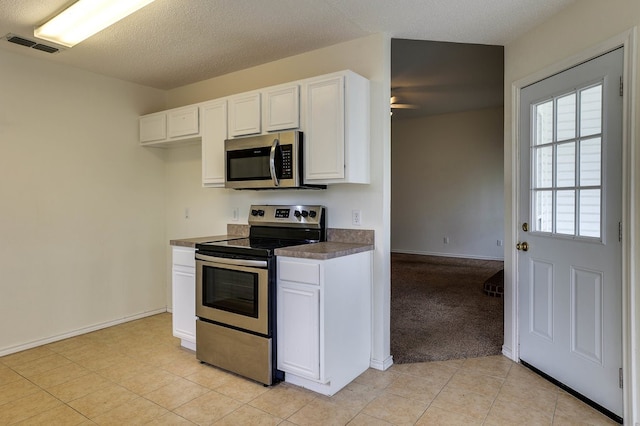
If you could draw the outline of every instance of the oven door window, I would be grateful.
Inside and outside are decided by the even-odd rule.
[[[255,273],[233,270],[207,266],[203,266],[202,274],[202,304],[208,307],[225,311],[253,318],[258,318],[258,296],[259,276]]]

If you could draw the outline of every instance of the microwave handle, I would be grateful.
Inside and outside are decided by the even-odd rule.
[[[275,187],[281,186],[280,185],[279,180],[276,173],[275,162],[275,157],[277,148],[279,145],[279,139],[275,138],[271,147],[270,154],[269,164],[270,166],[270,172],[273,183]]]

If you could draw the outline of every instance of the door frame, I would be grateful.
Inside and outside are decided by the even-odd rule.
[[[635,103],[636,99],[635,90],[637,54],[636,47],[637,28],[635,27],[602,43],[511,83],[511,158],[505,158],[505,170],[511,169],[510,206],[505,206],[505,261],[505,291],[505,342],[502,353],[517,363],[519,359],[518,310],[518,267],[516,246],[518,234],[516,230],[519,225],[520,168],[519,164],[520,152],[519,130],[520,126],[520,92],[524,87],[556,74],[619,47],[624,47],[623,82],[622,181],[622,318],[623,389],[623,417],[630,425],[640,420],[640,407],[634,406],[634,401],[640,400],[640,371],[640,354],[634,354],[632,350],[640,345],[640,327],[636,324],[640,318],[640,307],[637,302],[640,297],[640,283],[635,275],[633,259],[637,259],[640,254],[640,250],[634,247],[633,238],[640,226],[640,222],[633,222],[640,213],[640,203],[633,197],[637,190],[635,182],[640,176],[640,172],[633,167],[640,163],[640,150],[634,146],[636,131]]]

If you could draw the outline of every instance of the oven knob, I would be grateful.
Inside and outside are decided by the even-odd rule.
[[[265,213],[265,211],[261,209],[259,210],[258,211],[258,215],[261,217],[263,217]]]
[[[294,212],[294,216],[297,218],[299,218],[301,216],[301,212],[297,210]]]
[[[306,210],[302,210],[302,213],[301,213],[304,218],[308,217],[309,215],[309,214]]]
[[[309,215],[311,218],[315,218],[317,214],[317,213],[315,210],[311,210],[309,213]]]
[[[258,215],[258,211],[257,209],[253,209],[251,212],[252,217],[253,216],[257,216]]]

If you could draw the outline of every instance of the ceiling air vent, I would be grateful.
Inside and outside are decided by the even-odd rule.
[[[59,52],[62,48],[51,45],[43,44],[27,38],[10,33],[1,38],[11,43],[17,44],[23,46],[49,53],[55,53]]]

